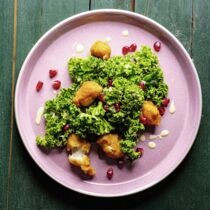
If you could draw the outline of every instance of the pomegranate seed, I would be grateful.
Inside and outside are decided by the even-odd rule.
[[[130,51],[130,48],[128,46],[124,46],[122,49],[122,54],[125,55]]]
[[[135,52],[137,48],[137,46],[134,42],[133,44],[131,44],[129,48],[129,52]]]
[[[145,83],[145,81],[141,81],[139,87],[140,85],[140,87],[143,91],[145,88],[146,81]]]
[[[109,168],[107,171],[107,178],[110,179],[113,177],[113,168]]]
[[[156,52],[159,52],[161,48],[161,42],[157,41],[154,43],[154,48]]]
[[[140,157],[143,155],[144,149],[140,147],[137,147],[136,149],[136,153],[137,151],[140,155]]]
[[[137,152],[143,153],[144,151],[144,149],[140,147],[137,147],[136,149],[136,153]]]
[[[165,112],[165,108],[161,106],[161,107],[158,108],[160,115],[163,116]]]
[[[57,74],[57,70],[53,69],[51,69],[50,71],[49,69],[49,74],[50,78],[52,78],[56,76]]]
[[[120,111],[120,104],[118,103],[117,102],[114,106],[114,107],[117,113],[118,112]]]
[[[64,125],[63,129],[65,133],[70,127],[70,126],[71,125],[68,124]]]
[[[162,101],[162,105],[165,107],[167,107],[170,102],[170,99],[168,98],[164,98]]]
[[[147,118],[142,115],[140,117],[140,121],[142,124],[146,124]]]
[[[53,84],[52,85],[55,90],[58,90],[60,88],[61,84],[62,83],[58,80],[53,81]]]
[[[100,94],[98,97],[100,101],[104,103],[105,102],[104,95],[105,94]]]
[[[117,165],[119,169],[122,169],[124,166],[124,159],[120,159],[117,161]]]
[[[108,81],[108,85],[110,88],[113,84],[113,81],[114,80],[110,79]]]
[[[43,82],[42,81],[38,81],[37,85],[36,86],[36,91],[38,92],[42,89],[43,85]]]
[[[103,107],[106,112],[110,109],[109,108],[108,105],[104,105]]]

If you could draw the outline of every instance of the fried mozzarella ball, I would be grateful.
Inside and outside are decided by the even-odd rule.
[[[123,157],[124,155],[121,150],[120,145],[120,138],[118,134],[105,134],[97,140],[97,144],[101,147],[104,152],[108,157],[116,159],[119,158]]]
[[[94,176],[96,173],[95,169],[90,165],[90,160],[88,156],[86,155],[88,154],[90,150],[91,144],[86,141],[87,140],[82,139],[78,136],[74,134],[72,134],[68,137],[67,144],[67,151],[70,153],[68,157],[69,162],[73,165],[81,168],[82,171],[90,176]]]
[[[90,52],[91,50],[91,55],[96,57],[101,58],[104,60],[106,60],[110,58],[111,53],[111,49],[109,45],[105,42],[101,41],[96,41],[92,46]]]
[[[143,124],[148,125],[158,125],[160,124],[161,116],[157,107],[153,102],[149,101],[145,101],[142,107],[142,115],[146,118],[146,122]]]
[[[99,96],[103,89],[99,84],[93,81],[87,81],[85,82],[84,82],[76,93],[74,99],[73,97],[73,101],[78,107],[81,106],[88,106],[93,103],[95,99]]]

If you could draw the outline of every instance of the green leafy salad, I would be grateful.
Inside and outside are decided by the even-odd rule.
[[[61,147],[67,145],[67,139],[70,134],[75,134],[82,138],[86,139],[90,142],[95,142],[101,135],[112,133],[117,133],[120,137],[120,147],[122,152],[132,160],[139,158],[139,152],[134,151],[138,140],[138,133],[145,129],[145,125],[140,119],[142,112],[142,107],[145,101],[152,101],[157,108],[161,106],[162,101],[167,95],[168,91],[168,87],[164,82],[163,73],[159,65],[157,57],[148,46],[144,46],[139,50],[134,53],[123,56],[115,56],[105,60],[92,56],[85,58],[70,58],[68,64],[69,75],[73,82],[72,86],[68,88],[62,88],[57,96],[53,99],[46,102],[44,107],[45,129],[45,136],[37,136],[36,141],[39,146],[48,148]],[[76,93],[85,81],[93,81],[97,83],[103,88],[101,94],[89,106],[77,106],[73,101]]]

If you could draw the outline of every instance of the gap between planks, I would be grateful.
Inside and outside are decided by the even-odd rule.
[[[135,0],[130,0],[130,11],[136,12],[135,11]]]
[[[91,0],[89,0],[89,12],[91,9]]]
[[[14,0],[14,10],[13,27],[13,43],[12,60],[12,79],[11,96],[11,107],[10,124],[10,150],[9,155],[8,172],[8,181],[7,198],[7,208],[5,209],[9,209],[9,201],[10,187],[11,169],[12,151],[13,130],[14,122],[14,97],[15,81],[15,77],[16,59],[16,45],[17,27],[17,6],[18,0]]]

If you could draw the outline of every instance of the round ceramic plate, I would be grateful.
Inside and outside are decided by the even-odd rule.
[[[125,11],[117,10],[95,10],[97,11],[86,12],[69,18],[59,23],[41,37],[29,53],[24,63],[20,72],[16,88],[15,101],[15,110],[18,127],[24,144],[30,155],[43,171],[62,185],[75,191],[90,195],[106,197],[122,196],[141,191],[150,187],[157,183],[171,173],[180,163],[184,158],[190,149],[195,139],[199,127],[202,105],[200,84],[196,70],[191,59],[184,48],[176,38],[168,31],[163,27],[154,21],[141,15]],[[79,175],[77,170],[71,167],[67,160],[67,155],[65,150],[53,150],[47,153],[43,152],[36,144],[35,139],[37,135],[44,134],[44,121],[43,119],[40,126],[36,125],[35,120],[38,108],[44,105],[45,101],[55,97],[52,87],[52,79],[50,79],[48,73],[49,69],[58,69],[59,72],[55,79],[59,79],[62,83],[62,87],[67,87],[71,86],[71,79],[69,78],[67,64],[69,58],[73,56],[88,57],[90,46],[97,40],[105,40],[108,35],[111,39],[110,44],[112,51],[112,56],[117,55],[121,55],[121,50],[123,46],[133,43],[137,43],[139,50],[143,44],[152,47],[155,41],[159,40],[162,44],[161,52],[156,53],[159,59],[160,65],[164,73],[165,80],[169,87],[169,98],[175,101],[176,111],[173,115],[167,112],[162,119],[161,125],[157,127],[155,132],[159,134],[161,130],[170,130],[170,135],[162,139],[155,140],[157,147],[152,150],[147,147],[148,140],[139,144],[145,149],[143,157],[136,161],[132,166],[119,169],[113,164],[104,160],[99,159],[97,153],[93,150],[90,155],[92,164],[96,169],[97,173],[95,177],[91,179],[87,179]],[[109,181],[106,176],[106,169],[111,166],[114,170],[114,177]],[[44,81],[43,89],[37,93],[35,89],[38,80]],[[77,54],[75,48],[76,43],[84,45],[84,52]],[[121,35],[123,30],[128,30],[129,35],[125,36]]]

